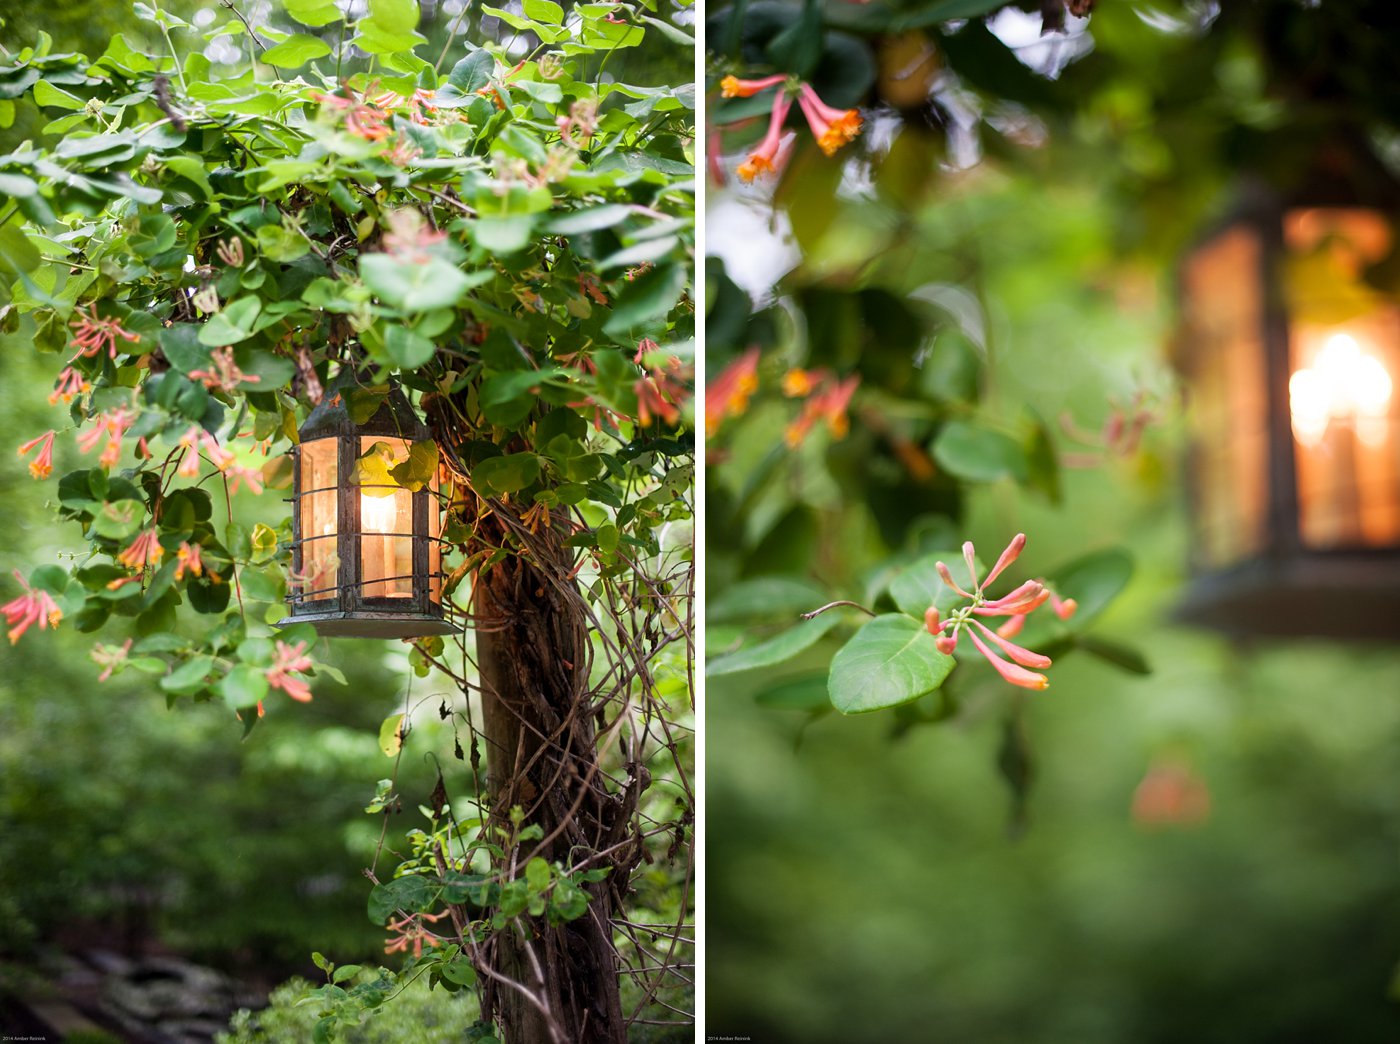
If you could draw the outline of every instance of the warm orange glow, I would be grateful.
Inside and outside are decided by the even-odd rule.
[[[1289,384],[1291,417],[1295,437],[1305,446],[1311,447],[1320,444],[1332,423],[1347,424],[1354,428],[1357,437],[1368,446],[1379,446],[1385,441],[1387,433],[1387,414],[1393,388],[1392,379],[1379,359],[1348,333],[1334,333],[1313,358],[1310,366],[1292,373]]]
[[[412,560],[412,495],[407,489],[377,485],[362,490],[360,496],[362,594],[369,598],[407,598],[413,595]],[[383,437],[361,437],[360,453],[366,453],[377,443],[387,443],[396,461],[406,459],[410,445],[403,439]]]

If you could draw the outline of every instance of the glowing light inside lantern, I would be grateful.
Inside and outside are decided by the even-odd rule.
[[[1361,442],[1374,446],[1384,442],[1387,434],[1386,415],[1393,389],[1392,379],[1379,359],[1363,350],[1357,340],[1348,334],[1338,333],[1329,337],[1308,368],[1293,372],[1289,384],[1292,425],[1295,436],[1302,445],[1310,447],[1320,444],[1332,422],[1350,422]]]
[[[394,496],[373,497],[366,493],[361,494],[361,515],[363,532],[392,533],[396,510],[396,501]]]

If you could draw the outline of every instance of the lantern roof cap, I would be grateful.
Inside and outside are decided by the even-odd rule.
[[[424,441],[431,437],[429,430],[396,382],[372,383],[366,374],[358,373],[352,366],[344,366],[327,387],[323,398],[299,429],[300,440],[305,441],[334,436],[379,435],[402,438],[412,441]],[[380,404],[368,419],[357,423],[351,409],[372,406],[377,398]]]

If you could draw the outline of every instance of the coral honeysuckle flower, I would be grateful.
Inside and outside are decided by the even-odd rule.
[[[804,394],[796,389],[806,387],[806,397],[800,416],[785,428],[785,440],[789,446],[794,448],[800,445],[818,421],[825,420],[834,439],[844,438],[849,431],[849,420],[846,412],[851,398],[860,382],[859,374],[841,380],[828,370],[811,371],[797,371],[803,375],[790,381],[785,377],[784,391],[793,396]],[[790,371],[788,377],[792,377],[794,371]]]
[[[209,315],[219,311],[221,306],[216,287],[208,286],[191,295],[190,300],[202,314]]]
[[[556,126],[563,142],[572,148],[580,150],[585,147],[597,133],[597,103],[589,98],[574,102],[571,106],[569,115],[557,117]]]
[[[234,454],[219,444],[217,438],[197,424],[190,426],[177,444],[185,450],[177,471],[182,477],[198,477],[200,469],[200,453],[201,447],[208,456],[211,462],[218,470],[228,472],[236,459]]]
[[[304,672],[312,669],[314,665],[310,657],[305,654],[309,643],[302,641],[293,646],[289,646],[279,639],[275,645],[276,657],[272,666],[264,672],[271,689],[280,689],[293,699],[303,702],[308,702],[312,699],[310,690],[305,680],[293,676],[291,672]]]
[[[32,476],[37,479],[46,479],[52,472],[52,457],[53,441],[56,434],[54,429],[18,446],[18,455],[22,457],[38,447],[39,451],[35,458],[29,464],[29,470]]]
[[[202,576],[204,571],[200,545],[182,541],[177,553],[178,562],[175,574],[176,581],[183,579],[186,571],[197,577]]]
[[[1176,759],[1161,759],[1152,764],[1134,792],[1131,809],[1132,819],[1142,826],[1155,827],[1178,825],[1185,826],[1198,824],[1209,818],[1211,807],[1210,793],[1205,783],[1189,765]]]
[[[331,108],[345,113],[345,129],[349,134],[371,141],[380,141],[389,137],[392,131],[384,123],[389,114],[370,102],[365,95],[356,100],[352,89],[348,98],[337,95],[316,92],[312,94],[313,100]]]
[[[245,374],[234,360],[234,349],[230,346],[210,351],[212,369],[208,371],[200,370],[190,371],[188,375],[191,379],[199,379],[209,390],[229,390],[241,382],[252,383],[260,383],[260,376]]]
[[[99,665],[104,668],[97,678],[98,682],[104,682],[124,666],[133,643],[133,639],[128,638],[122,646],[110,646],[103,644],[96,645],[90,652],[91,659]]]
[[[650,374],[635,382],[634,390],[638,398],[638,421],[644,428],[649,426],[657,416],[668,424],[676,424],[680,418],[679,407],[687,401],[691,394],[688,383],[693,374],[675,355],[666,358],[664,364],[652,366]],[[645,338],[641,343],[636,357],[640,362],[648,352],[659,350],[659,345]]]
[[[99,458],[99,465],[104,468],[114,467],[120,458],[123,438],[126,431],[134,423],[136,415],[123,406],[112,410],[106,411],[93,418],[94,423],[92,427],[79,434],[76,441],[81,451],[85,453],[89,452],[105,439],[106,443]]]
[[[676,387],[667,382],[665,376],[654,375],[640,378],[633,387],[638,400],[638,421],[644,427],[649,427],[655,418],[659,418],[666,423],[673,425],[679,420],[679,411],[676,405],[667,397],[676,395]]]
[[[723,147],[722,136],[718,128],[712,127],[707,132],[706,164],[712,183],[722,188],[726,183],[726,174],[721,153]]]
[[[238,493],[241,484],[246,484],[249,491],[255,495],[261,494],[264,488],[262,472],[258,469],[233,463],[223,469],[229,480],[231,493]]]
[[[956,648],[960,634],[965,628],[972,644],[1008,683],[1021,687],[1042,690],[1048,687],[1048,678],[1034,671],[1051,667],[1050,658],[1014,644],[982,623],[978,616],[1025,616],[1047,601],[1050,594],[1039,581],[1029,581],[998,599],[989,599],[986,590],[1019,555],[1026,542],[1025,534],[1017,534],[1006,547],[984,581],[978,579],[974,558],[975,550],[971,541],[964,543],[963,552],[971,579],[972,591],[965,590],[955,582],[946,564],[940,561],[935,566],[945,585],[970,603],[953,609],[945,621],[934,606],[925,613],[925,624],[941,653],[951,654]],[[996,654],[986,641],[991,642],[1008,660]]]
[[[722,98],[731,98],[750,97],[771,87],[785,82],[788,78],[785,74],[779,74],[757,79],[747,80],[728,75],[721,80],[720,88]]]
[[[78,355],[88,357],[96,356],[105,346],[110,358],[115,359],[119,353],[116,341],[120,338],[129,343],[140,343],[140,335],[124,330],[119,319],[98,317],[96,304],[91,304],[86,315],[79,309],[77,313],[78,317],[71,325],[75,333],[69,345],[78,349]]]
[[[660,347],[658,343],[652,339],[643,337],[638,343],[637,350],[634,356],[633,362],[638,365],[644,365],[647,354],[659,351]]]
[[[383,158],[388,162],[396,166],[404,167],[422,156],[422,150],[405,137],[401,136],[393,146],[383,153]]]
[[[396,934],[386,940],[385,953],[406,952],[411,942],[414,958],[420,957],[424,943],[431,947],[440,946],[442,939],[426,928],[422,922],[434,923],[447,916],[448,911],[444,910],[436,914],[419,913],[407,915],[402,919],[389,922],[386,926],[388,930]]]
[[[414,264],[423,264],[431,259],[429,248],[447,238],[447,232],[431,229],[421,213],[411,208],[405,207],[391,211],[386,218],[387,228],[381,236],[381,245],[385,251],[398,260]]]
[[[775,96],[771,112],[768,132],[756,148],[736,170],[741,180],[749,184],[761,175],[775,174],[785,165],[795,134],[784,134],[783,125],[791,105],[791,99],[786,93],[780,92]]]
[[[16,569],[13,574],[24,590],[23,594],[0,608],[10,626],[8,633],[10,644],[15,644],[30,626],[37,624],[40,629],[57,627],[63,614],[48,592],[31,587]]]
[[[746,411],[749,399],[759,386],[757,371],[761,353],[758,347],[754,346],[724,368],[707,386],[705,404],[707,433],[712,436],[727,417],[742,415]]]
[[[578,275],[578,284],[581,293],[600,305],[607,305],[609,300],[601,285],[597,276],[593,273],[583,272]]]
[[[810,84],[803,84],[799,92],[799,103],[819,146],[827,156],[832,156],[842,147],[854,139],[860,132],[863,121],[856,109],[838,110],[824,104]]]
[[[795,398],[808,396],[814,390],[816,383],[813,373],[801,368],[792,368],[785,373],[782,380],[782,391],[785,396]]]
[[[216,247],[216,254],[226,265],[236,268],[240,268],[244,265],[245,259],[244,249],[242,241],[239,237],[234,236],[229,239],[220,241]]]
[[[158,566],[165,551],[160,545],[156,529],[152,528],[142,531],[128,547],[117,556],[117,560],[126,567],[139,571],[148,565],[152,567]]]
[[[1062,620],[1068,620],[1078,608],[1077,602],[1074,598],[1063,599],[1041,578],[1037,578],[1036,582],[1044,586],[1048,594],[1048,601],[1052,611]],[[1014,638],[1022,629],[1028,614],[1018,614],[1012,616],[997,629],[997,634],[1004,638]]]
[[[61,371],[54,390],[47,399],[52,406],[61,400],[66,403],[71,402],[77,395],[88,393],[91,389],[91,384],[84,375],[70,365]]]

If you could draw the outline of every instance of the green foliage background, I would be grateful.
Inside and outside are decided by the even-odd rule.
[[[2,652],[6,669],[0,683],[0,923],[0,958],[30,963],[50,947],[170,947],[268,985],[305,966],[312,949],[324,950],[341,963],[382,961],[385,931],[365,916],[369,886],[359,871],[373,864],[383,881],[392,878],[396,864],[411,857],[410,830],[431,831],[435,820],[419,803],[428,804],[439,763],[463,809],[470,788],[463,749],[473,746],[465,729],[455,733],[446,703],[456,698],[461,716],[461,692],[448,680],[430,674],[421,650],[412,661],[406,646],[352,641],[317,643],[317,659],[351,679],[349,688],[315,679],[316,701],[293,709],[269,701],[268,716],[247,738],[229,706],[202,703],[187,713],[169,712],[151,677],[127,671],[98,686],[97,668],[88,657],[94,637],[74,633],[72,609],[56,632],[30,630],[25,641]],[[486,246],[488,220],[474,224],[470,236],[478,247],[474,276],[507,258],[513,272],[529,267],[529,251],[543,246],[567,259],[558,268],[559,288],[547,287],[548,303],[535,296],[531,307],[508,296],[494,321],[519,332],[515,319],[548,327],[550,332],[523,335],[531,350],[546,352],[569,327],[576,334],[578,313],[590,314],[596,328],[613,314],[587,304],[577,261],[588,249],[567,250],[563,232],[529,236],[534,219],[555,204],[548,188],[536,190],[527,214],[495,223],[512,225],[511,242]],[[0,386],[4,435],[9,446],[55,423],[56,410],[43,402],[58,367],[56,358],[36,359],[32,347],[57,349],[69,339],[68,323],[80,276],[69,282],[70,295],[52,309],[38,308],[46,333],[36,337],[32,318],[18,318],[35,302],[16,292],[23,306],[0,312],[6,338],[6,379]],[[6,65],[42,32],[52,37],[52,52],[84,50],[96,57],[114,34],[122,34],[132,48],[165,54],[166,44],[150,19],[135,17],[129,6],[59,4],[50,12],[33,5],[0,9],[0,37]],[[164,269],[151,296],[135,298],[131,321],[148,324],[146,350],[154,347],[159,321],[147,313],[156,297],[181,304],[185,247],[207,253],[213,241],[197,246],[197,226],[216,213],[220,223],[240,195],[254,212],[275,196],[285,203],[294,193],[284,181],[271,191],[266,185],[247,198],[248,183],[227,166],[204,178],[202,193],[210,206],[195,218],[179,210],[193,198],[178,188],[169,197],[181,202],[161,210],[161,190],[128,193],[149,208],[142,219],[171,245],[175,241],[172,211],[189,237],[157,266]],[[57,482],[35,483],[25,472],[25,463],[8,452],[0,466],[5,491],[0,516],[11,536],[4,549],[5,570],[61,560],[66,567],[74,560],[78,531],[53,526]],[[655,46],[660,30],[628,53],[613,46],[578,46],[574,70],[607,87],[623,74],[648,98],[658,98],[690,80],[689,54],[677,54],[677,30],[667,25],[673,37]],[[669,532],[667,554],[687,560],[690,468],[678,465],[652,501],[640,502],[655,489],[647,480],[628,479],[628,492],[639,495],[617,526],[608,522],[607,508],[594,511],[578,540],[596,548],[603,544],[591,527],[603,531],[609,555],[623,542],[633,548],[627,522],[649,526],[655,508],[663,506]],[[644,920],[674,924],[686,919],[689,874],[665,856],[671,837],[651,842],[660,850],[633,882],[629,912]],[[514,36],[503,21],[472,12],[462,20],[448,19],[442,5],[425,5],[423,54],[444,54],[446,69],[453,68],[469,38],[473,49]],[[554,369],[555,386],[544,393],[561,407],[552,412],[550,424],[570,434],[550,444],[584,478],[596,477],[600,461],[581,452],[594,413],[563,387],[564,378]],[[81,140],[89,125],[41,133],[54,108],[41,115],[28,95],[6,100],[0,151],[27,140],[45,152]],[[657,311],[653,300],[651,313],[617,311],[620,334],[577,336],[580,352],[596,346],[605,369],[618,376],[631,362],[644,332],[672,341],[661,325],[632,329]],[[473,451],[484,456],[500,452],[489,440],[510,441],[505,429],[530,428],[543,400],[535,377],[523,383],[516,372],[507,396],[497,396],[494,406],[510,407],[511,421],[481,425]],[[210,70],[204,35],[176,28],[182,64],[193,97],[223,76],[248,71],[245,59]],[[648,247],[674,304],[689,278],[689,249],[677,237],[688,234],[693,223],[688,215],[673,223],[661,249],[674,246],[674,256],[662,260],[653,242]],[[114,135],[130,139],[132,124],[159,116],[151,100],[150,63],[137,62],[122,79],[142,82],[132,94],[106,108],[107,119],[117,110],[126,121]],[[413,360],[393,354],[405,383],[422,391],[432,386],[419,380],[425,361],[441,347],[418,335],[407,336],[402,315],[384,324],[385,340],[412,347]],[[279,490],[270,489],[259,497],[235,496],[230,511],[241,527],[263,522],[287,533],[289,511]],[[371,197],[377,215],[380,203],[429,207],[427,192],[411,197],[394,195],[407,185],[405,172],[381,167],[354,185]],[[661,682],[647,695],[657,704],[673,700],[675,709],[688,703],[683,654],[672,649],[655,659]],[[190,138],[191,154],[131,171],[140,178],[219,165],[209,152],[223,127],[206,126],[211,138]],[[263,262],[273,277],[265,286],[270,301],[295,283],[298,294],[305,283],[276,250],[261,251],[248,237],[250,259],[243,276]],[[380,723],[398,711],[412,710],[414,727],[398,772],[379,747]],[[293,392],[278,406],[275,386],[286,385],[292,368],[259,349],[263,361],[276,367],[257,388],[262,405],[295,420],[278,431],[295,430],[297,408]],[[684,187],[688,170],[681,143],[692,137],[688,119],[660,117],[654,124],[673,122],[665,147],[675,155],[660,160],[679,184],[688,210],[694,186]],[[664,765],[653,763],[657,792],[646,794],[643,812],[669,821],[689,812],[676,798]],[[127,192],[110,192],[95,206],[54,190],[52,169],[39,179],[60,218],[70,220],[69,206],[91,213],[101,206],[128,208]],[[425,263],[385,265],[385,254],[366,251],[367,270],[377,263],[390,277],[373,288],[385,297],[399,296],[405,268],[421,276]],[[288,19],[282,5],[240,5],[257,25],[306,30]],[[397,795],[387,816],[365,812],[375,795],[375,779],[393,775]],[[444,172],[458,160],[463,167],[483,168],[483,162],[450,145],[423,164]],[[178,3],[159,10],[192,18],[214,12],[224,25],[234,25],[234,15],[220,6]],[[58,439],[55,454],[55,479],[71,468],[88,466],[66,438]],[[531,110],[533,95],[524,95],[521,109],[540,136],[558,134],[552,113]],[[641,472],[651,467],[650,444],[629,434],[629,459]],[[242,100],[256,109],[275,93],[265,88],[269,68],[243,82],[262,98]],[[496,60],[484,49],[475,51],[468,77],[483,81]],[[617,173],[602,175],[602,183],[665,181],[655,172]],[[212,627],[186,613],[178,618],[184,634],[203,641]],[[142,365],[114,382],[110,366],[94,382],[130,386],[150,372]],[[461,299],[462,287],[438,277],[424,295]],[[501,483],[495,495],[532,485],[542,470],[538,457],[516,454],[534,463],[533,473],[511,486]],[[632,145],[649,136],[630,115],[604,112],[602,120],[640,131]],[[230,315],[247,316],[249,300],[218,313],[212,327],[229,328]],[[526,364],[498,327],[493,344],[518,366]],[[629,980],[624,997],[633,1007],[645,1004],[653,995]],[[483,97],[475,98],[498,130],[509,119]],[[612,240],[596,221],[581,233],[593,244]],[[590,181],[578,197],[594,204],[608,196]],[[243,295],[236,264],[228,265],[233,277],[222,296]],[[470,352],[456,336],[462,325],[441,340],[460,356]],[[99,219],[90,228],[123,238],[119,223]],[[599,480],[591,489],[623,509],[606,481]],[[110,90],[110,83],[79,79],[79,92]],[[73,120],[91,119],[93,110],[64,98],[57,107],[83,109]],[[613,227],[632,213],[628,207],[614,207],[605,225]],[[173,606],[167,622],[146,620],[148,631],[177,627]],[[184,327],[188,349],[210,323]],[[293,164],[287,179],[294,182],[317,164]],[[280,581],[262,587],[270,603],[280,602]],[[318,304],[307,308],[312,326],[328,319]],[[460,253],[433,260],[454,274]],[[359,224],[360,236],[342,237],[341,242],[365,240],[375,224]],[[23,243],[16,219],[7,231],[8,243]],[[306,347],[320,354],[327,348],[326,338],[313,337]],[[678,824],[675,851],[685,854],[685,827]],[[154,273],[139,263],[141,274],[112,281],[134,283]],[[34,154],[3,157],[8,165],[32,162]],[[684,455],[684,448],[674,438],[665,445],[671,456]],[[678,722],[688,735],[693,726],[687,712],[677,712]],[[516,191],[499,209],[509,212],[525,193]],[[97,296],[116,291],[105,282],[115,270],[106,269]],[[389,48],[382,48],[380,71],[393,68]],[[689,353],[689,337],[677,332],[677,351]],[[447,314],[438,330],[469,319]],[[688,759],[688,738],[677,744],[676,757]],[[266,605],[268,622],[283,614],[280,606]],[[206,179],[232,176],[212,192]],[[548,96],[550,85],[534,79],[533,88]],[[487,492],[484,467],[478,473],[478,490]],[[663,110],[681,108],[678,99],[661,102]],[[241,692],[250,706],[257,694],[245,686]],[[270,234],[285,246],[274,217]],[[665,994],[681,1005],[687,1004],[681,992]],[[34,221],[53,220],[40,206]],[[431,61],[413,67],[431,76]],[[631,390],[631,371],[617,377]],[[556,4],[541,8],[562,19]],[[319,225],[330,211],[322,210],[312,223]],[[68,268],[56,263],[41,276]],[[379,177],[386,181],[377,194],[372,187]],[[667,6],[664,15],[674,17],[680,8]],[[372,27],[373,19],[360,19],[359,28]],[[338,28],[324,30],[336,44]],[[299,112],[286,122],[302,126]],[[37,256],[22,266],[37,270]],[[467,123],[458,122],[454,133],[467,131]],[[679,434],[673,414],[669,435]],[[15,589],[6,576],[7,600]],[[459,50],[445,55],[450,39]],[[623,282],[621,266],[610,277]],[[28,200],[38,201],[31,181]],[[417,10],[417,4],[388,6]],[[486,120],[476,115],[476,131]],[[141,149],[161,135],[144,139]],[[474,208],[456,204],[476,217]],[[305,254],[304,244],[290,252]],[[578,901],[577,917],[587,905]]]
[[[1400,951],[1400,805],[1395,784],[1400,744],[1400,659],[1393,649],[1310,642],[1235,647],[1173,619],[1189,555],[1180,398],[1165,360],[1173,332],[1171,273],[1178,253],[1247,161],[1286,181],[1331,131],[1360,128],[1385,147],[1400,116],[1376,47],[1397,30],[1384,5],[1228,4],[1212,25],[1207,4],[1098,4],[1087,26],[1095,48],[1052,82],[1030,72],[975,18],[997,3],[887,3],[822,7],[824,40],[848,28],[876,53],[879,32],[925,31],[974,105],[959,124],[905,108],[836,163],[819,156],[795,117],[799,146],[773,197],[802,255],[746,320],[711,280],[709,378],[752,343],[764,346],[760,394],[709,448],[710,657],[733,654],[831,598],[865,598],[892,564],[971,538],[986,561],[1018,530],[1031,537],[1014,579],[1045,575],[1083,552],[1124,545],[1136,561],[1132,582],[1094,625],[1094,636],[1139,649],[1153,673],[1143,678],[1081,653],[1056,658],[1048,692],[1027,694],[958,669],[939,693],[891,712],[844,717],[825,707],[825,671],[856,615],[803,654],[766,669],[712,674],[707,683],[707,1030],[773,1041],[1239,1042],[1396,1039],[1400,1015],[1388,994]],[[1159,413],[1140,451],[1090,469],[918,485],[876,425],[928,446],[948,420],[965,415],[1026,440],[1036,417],[1049,422],[1057,457],[1081,450],[1054,425],[1063,410],[1091,432],[1140,389],[1150,392]],[[797,407],[773,390],[786,367],[820,365],[862,374],[846,440],[813,434],[791,454],[780,443]],[[1134,788],[1162,758],[1186,760],[1210,791],[1207,821],[1154,828],[1132,819]],[[957,324],[909,297],[932,283],[986,315],[988,355],[960,372]],[[811,79],[834,104],[880,105],[886,82],[817,62]],[[755,29],[742,58],[712,53],[712,74],[793,71]],[[756,576],[804,583],[809,596],[734,612]],[[1034,116],[1046,145],[1017,143],[1017,105]],[[741,159],[746,102],[714,103],[734,115],[732,155]],[[711,251],[741,254],[711,225]],[[715,43],[734,7],[711,14]],[[965,162],[970,138],[982,162],[955,172]]]

